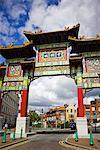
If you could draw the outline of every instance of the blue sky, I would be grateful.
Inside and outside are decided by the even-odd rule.
[[[80,22],[80,27],[79,36],[85,35],[87,37],[95,37],[96,34],[100,34],[100,0],[0,0],[0,45],[4,45],[4,46],[8,45],[12,43],[15,45],[20,45],[27,40],[23,33],[23,31],[30,31],[34,32],[40,29],[44,32],[48,31],[63,30],[65,26],[67,26],[71,27],[76,24]],[[73,81],[70,80],[70,83],[68,78],[66,86],[66,91],[64,91],[64,95],[62,97],[62,104],[66,103],[66,101],[67,97],[71,102],[71,98],[73,98],[72,102],[73,101],[75,102],[77,98],[76,97],[76,90],[75,83],[71,84]],[[38,86],[43,90],[42,92],[34,93],[37,98],[37,107],[40,104],[41,107],[41,102],[40,93],[42,94],[45,90],[44,83],[46,80],[45,81],[41,79],[41,82],[40,79],[30,86],[30,88],[34,90],[38,88]],[[53,96],[55,104],[58,99],[59,99],[59,103],[57,104],[61,104],[60,101],[58,94],[61,89],[61,85],[58,90],[57,88],[58,86],[52,91],[51,92]],[[65,77],[61,78],[63,79],[59,78],[52,78],[52,80],[50,80],[51,86],[55,80],[55,86],[60,81],[62,86],[62,84],[61,80],[66,81]],[[33,92],[30,95],[30,107],[36,105],[36,102],[33,103],[32,99],[34,96]],[[70,85],[74,88],[72,92],[68,89],[69,85]],[[1,56],[0,59],[0,63],[4,61],[4,60]],[[44,104],[47,100],[44,94]],[[47,94],[48,98],[50,95],[50,89]],[[64,81],[63,84],[62,89],[65,87]],[[49,78],[48,81],[46,82],[49,82]],[[70,96],[73,95],[74,97]]]
[[[32,4],[34,0],[4,0],[0,0],[0,45],[1,45],[5,46],[11,44],[9,43],[14,43],[16,45],[20,45],[27,40],[24,36],[23,34],[22,36],[22,30],[20,34],[20,28],[24,28],[25,27],[25,23],[29,20],[29,14],[32,8]],[[60,1],[61,0],[48,0],[44,2],[47,3],[47,6],[56,5],[58,5]],[[34,21],[32,25],[33,30],[37,29],[35,28],[39,26],[34,25]],[[6,60],[1,57],[0,58],[0,63]],[[41,0],[40,4],[42,2]]]
[[[7,45],[11,43],[14,43],[15,45],[19,45],[23,43],[26,39],[23,34],[23,31],[26,30],[32,31],[34,32],[35,30],[40,28],[44,31],[48,31],[61,29],[63,30],[65,25],[68,26],[72,26],[79,22],[81,24],[80,33],[81,35],[92,36],[93,36],[100,33],[100,27],[98,26],[97,26],[100,22],[99,16],[100,12],[99,6],[100,2],[99,0],[77,0],[73,1],[67,0],[15,0],[0,0],[0,45]]]
[[[32,5],[36,0],[5,0],[0,0],[0,45],[7,45],[11,43],[14,43],[15,45],[19,45],[26,41],[25,37],[20,32],[20,28],[22,28],[24,29],[26,23],[30,18],[30,13],[32,10],[32,6],[35,7]],[[45,1],[43,0],[45,4],[49,7],[52,5],[56,5],[57,6],[59,4],[60,0],[49,0]],[[33,32],[36,28],[37,26],[39,29],[39,26],[34,24],[34,20],[31,26],[32,26]],[[40,3],[37,4],[40,5],[42,4],[42,1],[40,1]]]
[[[22,34],[24,30],[33,32],[37,30],[41,29],[44,31],[63,30],[65,26],[69,26],[71,27],[76,24],[79,23],[81,24],[79,35],[91,36],[95,36],[95,35],[100,33],[100,25],[99,27],[100,21],[100,16],[99,18],[100,10],[99,8],[100,4],[100,0],[77,0],[73,1],[69,0],[0,0],[0,45],[4,45],[5,46],[10,44],[11,43],[16,44],[14,45],[19,45],[23,44],[23,42],[27,41],[26,37]],[[0,57],[0,62],[2,61]]]

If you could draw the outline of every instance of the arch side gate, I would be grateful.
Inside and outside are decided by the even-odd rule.
[[[26,136],[26,132],[28,132],[29,128],[29,119],[27,116],[28,97],[29,89],[29,85],[34,75],[35,59],[36,54],[34,50],[33,52],[33,46],[31,42],[27,42],[23,44],[25,45],[19,46],[12,46],[4,47],[0,48],[0,54],[6,58],[6,62],[5,65],[1,65],[0,68],[0,103],[2,103],[2,96],[6,93],[14,90],[19,97],[19,113],[17,118],[16,127],[16,138],[19,137],[20,137],[21,129],[23,129],[23,134],[24,138]],[[29,59],[32,55],[35,58],[30,59]]]
[[[22,128],[23,130],[23,137],[27,136],[26,135],[25,133],[29,131],[29,118],[27,116],[28,99],[29,90],[29,86],[32,78],[33,78],[34,68],[34,64],[35,64],[34,60],[33,60],[29,62],[20,60],[20,62],[15,62],[12,60],[8,60],[8,64],[4,70],[5,74],[6,75],[2,76],[2,81],[0,93],[1,93],[1,99],[2,101],[2,96],[6,93],[4,92],[15,91],[16,93],[19,97],[19,111],[16,124],[16,138],[20,137],[20,134]]]
[[[76,66],[76,62],[75,60],[76,58],[74,57],[75,59],[71,58],[72,68],[71,70],[73,78],[75,78],[76,82],[77,82],[78,90],[78,112],[77,125],[78,131],[80,134],[80,136],[84,137],[85,134],[86,136],[87,131],[86,126],[87,118],[85,118],[86,114],[84,104],[82,100],[81,102],[81,99],[83,99],[87,91],[88,91],[94,88],[100,88],[100,39],[96,38],[92,39],[76,39],[70,38],[70,42],[72,43],[72,53],[76,53],[80,55],[81,59],[81,68],[79,69],[83,69],[79,72],[79,70],[76,74],[76,69],[78,70]],[[84,119],[79,117],[83,114],[84,114]],[[80,130],[82,129],[82,126],[84,130]],[[82,120],[84,121],[82,124]],[[79,63],[78,60],[77,62]],[[90,110],[91,112],[91,107]],[[82,109],[82,114],[81,112]],[[84,109],[84,113],[83,111]],[[99,93],[98,94],[99,96]],[[79,100],[80,99],[80,102]]]

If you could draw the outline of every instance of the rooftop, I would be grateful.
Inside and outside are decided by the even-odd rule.
[[[34,50],[33,51],[33,46],[31,42],[25,42],[24,44],[20,46],[16,46],[12,44],[11,44],[7,46],[0,46],[0,53],[3,57],[7,59],[20,58],[29,58],[35,56],[36,56],[36,54]]]
[[[80,24],[76,24],[78,25],[71,27],[73,28],[65,27],[65,30],[60,31],[48,32],[43,32],[41,31],[33,33],[31,32],[24,31],[24,35],[26,36],[28,40],[33,42],[33,45],[38,45],[45,44],[54,43],[67,42],[68,38],[68,36],[75,37],[76,37],[77,40],[78,36],[78,35]]]
[[[86,38],[83,36],[77,39],[74,37],[74,38],[69,36],[69,38],[68,38],[72,45],[72,52],[70,53],[74,53],[89,52],[96,51],[100,51],[100,35],[98,35],[94,38]]]

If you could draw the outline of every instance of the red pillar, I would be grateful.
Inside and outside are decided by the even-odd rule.
[[[83,98],[83,88],[82,87],[78,87],[77,91],[78,93],[78,117],[84,117],[84,111]]]
[[[21,112],[21,117],[26,117],[27,116],[27,112],[28,98],[28,90],[23,90],[22,93],[22,98],[21,107],[20,114]]]

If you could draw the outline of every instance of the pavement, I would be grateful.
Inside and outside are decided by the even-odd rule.
[[[65,149],[68,149],[68,147],[74,149],[80,149],[84,150],[82,149],[93,150],[99,150],[100,148],[100,134],[93,134],[93,145],[90,145],[89,138],[79,138],[78,142],[77,143],[73,137],[73,134],[70,134],[70,136],[68,136],[66,140],[60,141],[59,144],[67,148]],[[19,143],[21,143],[27,141],[29,141],[27,140],[32,138],[30,137],[38,134],[35,132],[32,133],[31,131],[29,134],[28,132],[28,136],[31,138],[20,138],[13,141],[12,140],[10,137],[10,134],[7,134],[6,143],[2,143],[2,136],[0,136],[0,149],[2,149],[10,146],[15,145]],[[43,136],[44,131],[42,134]],[[45,133],[48,134],[48,133],[49,132]],[[45,134],[44,136],[46,136]]]
[[[19,143],[21,143],[27,141],[29,139],[23,138],[21,139],[17,139],[13,141],[10,139],[7,140],[6,143],[1,143],[1,140],[0,143],[0,149],[3,149],[10,146],[15,145]]]
[[[92,137],[94,137],[93,140],[93,145],[90,145],[90,139],[88,138],[79,138],[77,142],[75,140],[72,136],[71,134],[65,141],[60,141],[59,144],[65,147],[67,147],[67,145],[69,145],[73,147],[73,149],[79,149],[94,150],[100,150],[100,135],[96,136],[96,135]]]
[[[7,134],[6,137],[6,142],[4,144],[2,141],[2,136],[0,136],[0,149],[2,149],[10,146],[13,145],[23,142],[29,139],[25,138],[21,138],[15,139],[13,142],[11,138],[10,139],[10,134]]]

